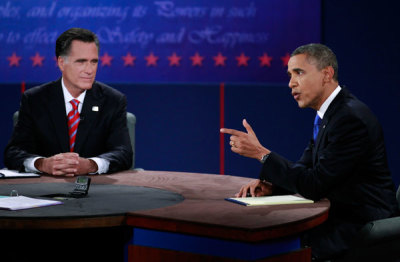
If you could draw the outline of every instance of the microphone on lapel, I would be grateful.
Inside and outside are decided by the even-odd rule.
[[[99,111],[99,107],[97,106],[93,106],[92,109],[93,112],[98,112]],[[85,117],[81,112],[80,119],[81,122],[85,120]]]

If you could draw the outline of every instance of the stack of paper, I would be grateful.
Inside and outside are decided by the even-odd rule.
[[[34,177],[40,177],[40,175],[39,174],[31,173],[21,173],[17,171],[13,170],[4,169],[0,169],[0,178],[17,178]]]
[[[243,205],[248,206],[270,205],[292,204],[309,203],[314,203],[314,201],[297,196],[293,195],[280,195],[276,196],[270,196],[256,197],[234,198],[228,198],[224,199],[226,200]]]
[[[31,198],[23,196],[16,196],[14,197],[0,197],[0,209],[13,210],[17,210],[33,208],[47,206],[56,205],[63,204],[60,201],[48,200]]]

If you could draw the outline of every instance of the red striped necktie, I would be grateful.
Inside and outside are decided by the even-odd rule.
[[[80,117],[78,109],[79,101],[75,99],[74,99],[70,101],[70,102],[72,106],[72,110],[68,113],[68,120],[69,136],[70,148],[70,152],[73,152],[74,150],[75,140],[78,127],[80,121]]]

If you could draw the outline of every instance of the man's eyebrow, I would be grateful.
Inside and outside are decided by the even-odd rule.
[[[76,59],[75,62],[82,63],[80,62],[85,62],[89,61],[89,59],[83,58],[78,58],[80,59]],[[100,60],[98,59],[91,59],[90,62],[97,62]]]
[[[304,70],[300,68],[295,68],[291,71],[297,72],[295,73],[304,72]]]
[[[296,73],[299,74],[300,72],[304,72],[304,70],[300,68],[295,68],[290,71],[288,69],[287,73],[289,77],[290,76],[292,75],[291,71]]]
[[[82,58],[78,58],[80,59],[76,59],[75,62],[83,62],[88,61],[88,59]]]

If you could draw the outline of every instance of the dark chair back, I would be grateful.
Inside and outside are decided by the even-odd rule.
[[[371,261],[394,262],[400,262],[400,216],[390,218],[372,221],[366,224],[361,230],[354,242],[354,246],[350,249],[344,260],[345,261]],[[400,208],[400,185],[396,194],[397,201]]]

